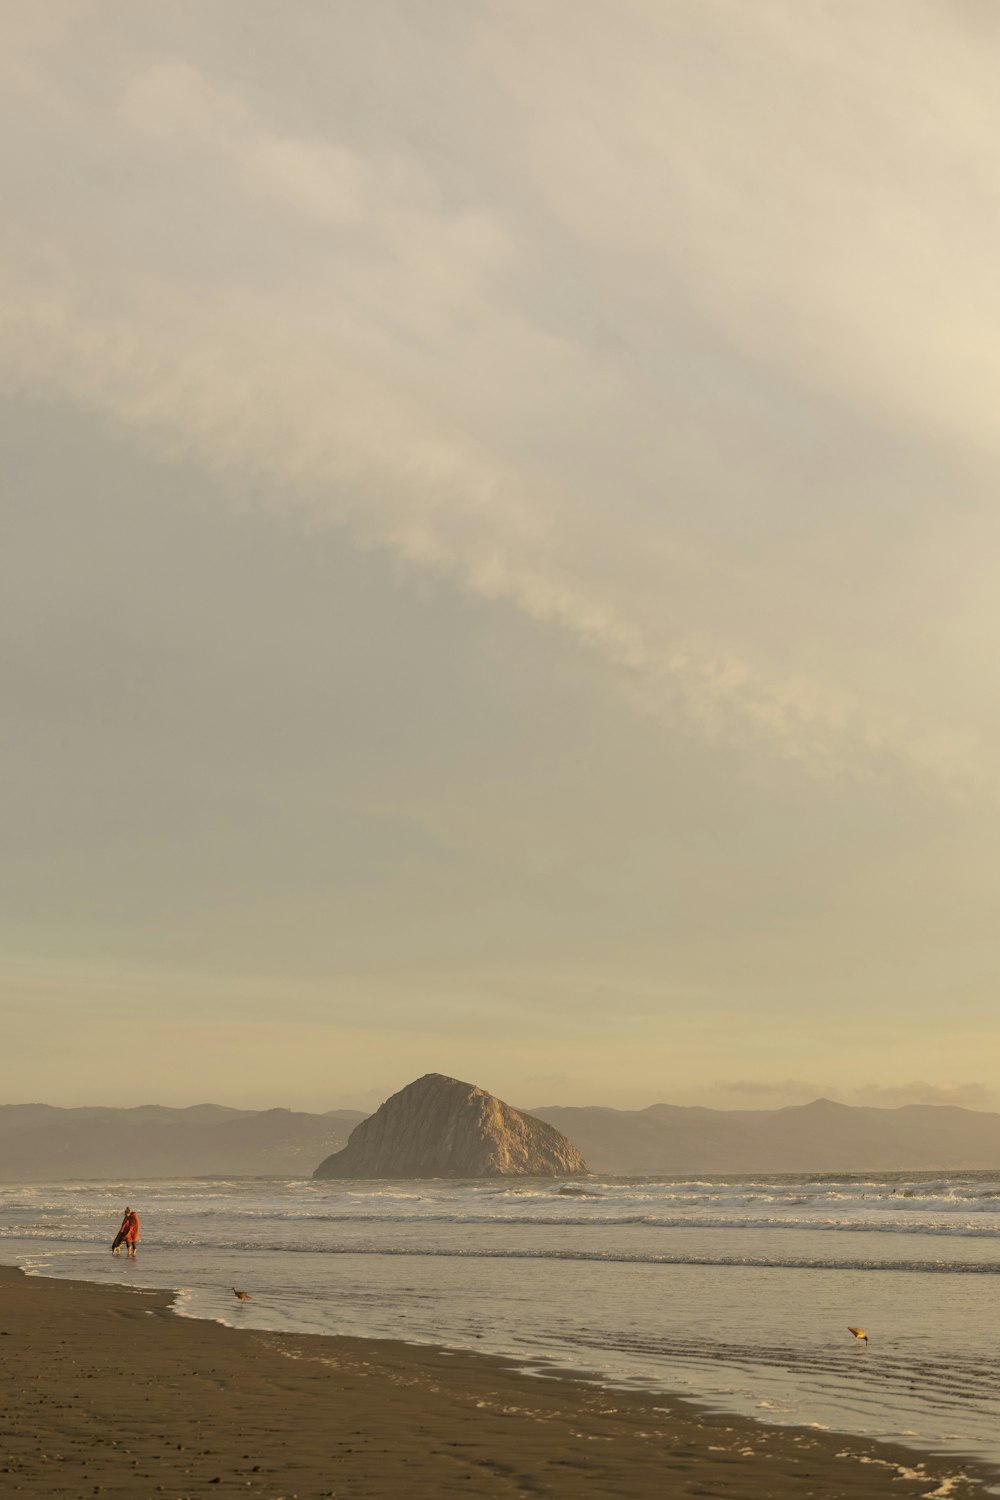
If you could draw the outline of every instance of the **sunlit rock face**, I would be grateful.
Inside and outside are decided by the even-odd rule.
[[[587,1173],[587,1165],[572,1143],[553,1126],[513,1108],[479,1087],[438,1074],[427,1074],[388,1099],[375,1114],[356,1127],[344,1149],[326,1158],[315,1171],[314,1178],[466,1178],[511,1176],[560,1176]]]

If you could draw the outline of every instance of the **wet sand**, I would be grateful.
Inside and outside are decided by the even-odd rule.
[[[775,1497],[963,1497],[975,1492],[974,1469],[950,1457],[921,1459],[906,1450],[821,1431],[768,1427],[657,1396],[623,1395],[564,1378],[534,1379],[500,1360],[384,1341],[266,1333],[176,1317],[166,1293],[26,1277],[16,1270],[0,1267],[0,1497],[206,1497],[237,1493],[277,1500],[463,1497],[653,1500],[684,1496]]]

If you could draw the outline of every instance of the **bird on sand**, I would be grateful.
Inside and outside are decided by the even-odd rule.
[[[868,1341],[868,1336],[864,1329],[851,1326],[849,1326],[849,1330],[855,1337],[856,1341],[863,1341],[866,1345]]]
[[[235,1297],[240,1301],[247,1300],[251,1300],[251,1294],[244,1290],[239,1290],[234,1287],[232,1289]]]

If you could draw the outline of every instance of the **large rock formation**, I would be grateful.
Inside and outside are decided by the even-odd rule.
[[[518,1111],[478,1087],[438,1074],[427,1074],[388,1099],[375,1114],[354,1129],[345,1148],[325,1159],[315,1171],[314,1178],[468,1178],[506,1176],[560,1176],[588,1172],[588,1167],[574,1146],[553,1126]]]

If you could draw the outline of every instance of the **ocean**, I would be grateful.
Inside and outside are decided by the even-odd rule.
[[[507,1356],[538,1375],[562,1370],[615,1387],[670,1392],[769,1422],[820,1427],[901,1441],[917,1450],[964,1455],[1000,1466],[1000,1172],[924,1174],[763,1176],[380,1183],[253,1179],[0,1185],[0,1260],[40,1275],[173,1289],[179,1313],[238,1326],[390,1338]],[[126,1202],[141,1213],[142,1243],[135,1262],[108,1253]],[[868,1345],[854,1341],[848,1324],[868,1331]],[[251,1292],[247,1302],[234,1299],[233,1286]]]

